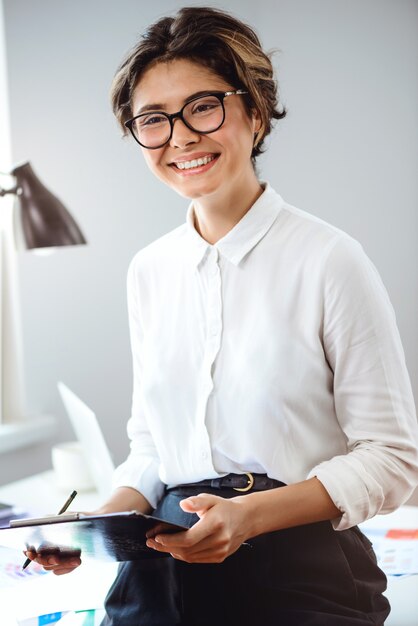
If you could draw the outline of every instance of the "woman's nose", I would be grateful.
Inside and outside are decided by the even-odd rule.
[[[200,134],[196,131],[191,130],[183,121],[181,118],[175,118],[173,121],[173,130],[172,135],[170,141],[170,146],[180,148],[186,146],[187,144],[197,142],[200,138]]]

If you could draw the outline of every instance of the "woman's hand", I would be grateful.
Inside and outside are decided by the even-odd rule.
[[[68,574],[81,565],[80,551],[79,550],[71,552],[70,550],[64,551],[60,551],[58,547],[56,550],[51,551],[51,549],[37,552],[30,550],[24,551],[23,554],[32,561],[34,561],[40,565],[47,571],[51,571],[57,575]],[[83,512],[83,515],[93,515],[94,513]]]
[[[102,514],[136,509],[144,513],[149,513],[153,510],[151,506],[141,493],[129,487],[122,487],[115,490],[111,495],[107,502],[95,511],[87,512],[83,512],[83,515],[98,515]],[[81,563],[80,553],[63,552],[57,551],[52,553],[27,551],[23,553],[32,560],[43,566],[45,570],[50,571],[57,575],[67,574],[75,570]]]
[[[80,551],[79,550],[71,552],[70,550],[64,551],[60,551],[58,548],[52,552],[51,549],[37,552],[29,550],[23,552],[27,558],[41,565],[47,571],[52,571],[54,574],[59,575],[70,573],[75,569],[81,565]],[[95,512],[83,512],[82,515],[95,515]]]
[[[159,551],[169,553],[175,558],[192,563],[220,563],[237,550],[246,539],[251,536],[248,512],[245,501],[245,497],[240,496],[232,499],[227,499],[211,494],[200,494],[181,501],[180,505],[183,510],[192,513],[196,513],[200,519],[193,527],[186,531],[172,534],[158,534],[151,539],[152,530],[148,535],[147,546]]]
[[[79,555],[75,554],[57,552],[52,554],[39,553],[31,551],[25,551],[24,554],[30,559],[43,566],[44,570],[51,571],[56,575],[60,575],[70,573],[81,564],[81,559]]]

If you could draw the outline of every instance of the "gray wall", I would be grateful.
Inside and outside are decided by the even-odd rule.
[[[59,417],[59,440],[73,436],[56,393],[56,380],[62,379],[96,410],[116,462],[122,461],[128,447],[124,426],[130,411],[131,365],[125,302],[125,279],[128,262],[138,249],[182,222],[188,202],[167,189],[147,172],[139,149],[129,141],[122,141],[109,107],[108,90],[115,67],[146,26],[156,18],[185,4],[159,0],[155,2],[84,0],[4,0],[9,70],[13,155],[15,163],[29,158],[41,178],[65,201],[87,236],[90,246],[61,250],[53,256],[43,258],[27,253],[19,253],[27,391],[30,412],[49,412]],[[418,3],[413,0],[366,0],[362,2],[294,0],[233,0],[221,5],[255,26],[266,48],[281,48],[275,58],[281,90],[289,113],[273,134],[267,154],[260,159],[261,178],[268,179],[286,200],[327,220],[359,239],[380,271],[394,305],[416,396],[418,367],[417,335],[418,301],[417,203],[418,125]],[[50,465],[50,445],[42,445],[26,452],[0,457],[0,483],[45,469]]]

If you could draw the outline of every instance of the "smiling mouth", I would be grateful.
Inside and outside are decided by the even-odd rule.
[[[182,171],[187,171],[200,170],[215,160],[221,155],[218,154],[213,154],[202,157],[188,161],[184,161],[174,162],[169,165],[177,170]]]

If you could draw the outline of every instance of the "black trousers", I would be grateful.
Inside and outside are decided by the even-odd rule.
[[[106,614],[101,626],[346,626],[382,626],[390,610],[388,601],[382,594],[386,588],[386,577],[378,567],[371,544],[357,527],[342,531],[334,531],[330,522],[326,521],[268,533],[249,540],[251,547],[243,546],[221,564],[190,564],[165,556],[144,557],[139,560],[120,564],[118,574],[107,596],[105,604]],[[181,499],[199,493],[203,489],[183,488],[167,492],[155,512],[160,516],[190,526],[197,521],[197,516],[183,512],[178,505]],[[238,492],[228,489],[203,491],[226,497],[234,497]]]

